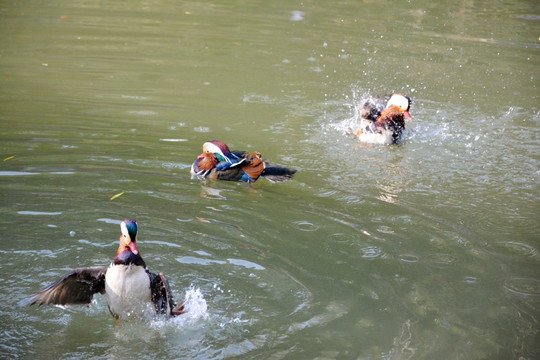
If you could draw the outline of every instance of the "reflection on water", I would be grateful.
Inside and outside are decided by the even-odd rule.
[[[60,215],[63,213],[61,212],[48,212],[30,211],[18,211],[18,214],[23,215],[42,215],[49,216]]]
[[[3,240],[0,246],[1,283],[0,300],[0,358],[226,358],[539,358],[537,339],[540,302],[538,195],[538,40],[540,26],[537,5],[526,1],[495,4],[485,1],[380,3],[376,2],[290,3],[135,2],[129,3],[39,2],[5,3],[0,14],[0,69],[4,86],[0,87],[0,205]],[[117,251],[118,223],[125,218],[136,218],[140,223],[139,248],[150,270],[166,272],[176,299],[185,297],[191,311],[185,317],[114,325],[103,296],[97,296],[90,307],[16,307],[16,303],[74,267],[108,265]],[[255,148],[275,163],[300,170],[292,181],[280,184],[258,182],[252,185],[191,179],[189,169],[203,142],[218,138],[237,148]],[[350,132],[358,123],[358,107],[364,97],[399,92],[412,96],[411,116],[403,141],[397,147],[360,143]]]

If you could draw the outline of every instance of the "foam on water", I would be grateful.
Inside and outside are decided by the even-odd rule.
[[[168,327],[179,328],[196,325],[199,321],[207,319],[209,315],[206,301],[199,288],[195,288],[191,285],[186,291],[184,298],[184,306],[187,313],[168,319],[159,318],[152,321],[151,326],[157,329]]]

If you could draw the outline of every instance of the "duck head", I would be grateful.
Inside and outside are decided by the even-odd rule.
[[[399,109],[403,114],[405,118],[410,119],[411,119],[411,117],[409,113],[410,105],[412,104],[412,100],[407,96],[400,94],[394,93],[396,94],[392,94],[386,106],[387,109],[393,106],[397,106]]]
[[[202,154],[197,157],[196,165],[197,171],[208,171],[213,169],[218,163],[219,162],[215,155],[211,152],[204,151]]]
[[[124,251],[129,250],[136,256],[139,252],[136,244],[137,238],[137,221],[127,219],[121,222],[121,230],[122,234],[120,237],[119,242],[120,242],[117,254],[117,256]]]
[[[224,143],[220,141],[216,140],[212,140],[203,144],[203,154],[201,155],[208,154],[213,154],[217,158],[218,162],[225,161],[229,163],[234,163],[231,159],[233,156],[228,146]]]

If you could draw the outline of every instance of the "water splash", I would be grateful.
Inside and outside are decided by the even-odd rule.
[[[369,91],[365,91],[361,89],[352,89],[352,96],[346,96],[346,99],[351,101],[348,105],[353,112],[352,116],[343,120],[333,123],[328,124],[329,128],[339,132],[343,135],[350,136],[356,136],[357,131],[370,125],[370,121],[365,119],[360,116],[360,113],[367,100],[374,98]],[[361,142],[374,144],[387,145],[392,142],[391,138],[393,138],[390,131],[382,136],[380,134],[362,133],[358,138]]]
[[[186,291],[184,299],[184,307],[187,313],[168,319],[160,318],[152,321],[151,326],[157,330],[161,329],[172,328],[170,327],[177,329],[197,325],[200,321],[208,318],[209,316],[206,299],[204,297],[199,288],[195,288],[191,285]]]
[[[353,111],[353,115],[350,117],[335,123],[330,123],[329,127],[339,132],[344,135],[353,135],[356,130],[362,127],[364,121],[359,114],[360,114],[361,106],[370,96],[369,93],[365,93],[359,96],[356,91],[353,91],[352,99],[352,103],[349,105]]]
[[[185,294],[184,303],[185,309],[188,311],[184,315],[176,318],[173,320],[180,320],[195,321],[201,319],[205,319],[209,316],[208,312],[207,303],[204,297],[199,288],[195,288],[192,286],[189,287]]]

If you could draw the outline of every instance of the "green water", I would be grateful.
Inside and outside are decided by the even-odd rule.
[[[539,130],[540,8],[535,1],[496,2],[490,1],[348,1],[332,2],[250,1],[197,2],[5,1],[0,4],[0,340],[0,357],[28,359],[168,359],[193,358],[322,359],[538,359],[540,322]],[[19,307],[16,303],[73,268],[109,264],[116,252],[120,221],[128,217],[139,220],[139,249],[151,271],[165,271],[177,299],[198,289],[208,306],[179,321],[115,324],[102,295],[89,307]],[[232,148],[258,151],[273,163],[299,170],[292,181],[276,184],[261,179],[252,185],[191,179],[189,169],[205,141],[220,138]],[[354,119],[359,102],[367,95],[402,92],[414,99],[407,134],[398,146],[365,145],[342,131]]]

